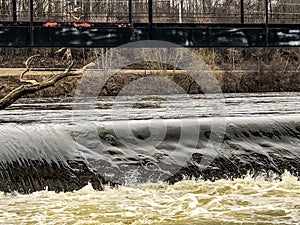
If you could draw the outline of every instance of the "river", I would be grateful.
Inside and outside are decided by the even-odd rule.
[[[224,94],[224,98],[216,100],[216,96],[193,95],[189,96],[148,96],[137,99],[133,97],[105,97],[83,101],[70,99],[22,99],[1,113],[0,124],[0,140],[2,144],[1,162],[19,160],[20,156],[38,160],[43,159],[53,161],[65,160],[82,156],[88,163],[89,167],[111,181],[122,185],[115,187],[105,185],[103,191],[96,191],[89,183],[79,190],[58,193],[47,189],[29,194],[21,194],[15,191],[8,193],[1,192],[0,207],[0,224],[7,224],[185,224],[300,224],[300,182],[297,174],[300,170],[300,93],[253,93],[251,94]],[[203,155],[201,160],[194,160],[192,169],[181,170],[193,156],[196,150]],[[219,146],[218,152],[211,151],[206,143]],[[172,176],[186,170],[186,175],[177,180]],[[229,159],[218,164],[213,159]],[[159,154],[167,159],[154,158]],[[202,129],[198,134],[198,125]]]

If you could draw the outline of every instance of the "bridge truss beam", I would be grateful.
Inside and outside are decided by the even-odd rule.
[[[0,22],[0,47],[116,47],[131,42],[142,40],[158,40],[171,42],[186,47],[283,47],[300,47],[300,24],[286,24],[282,25],[270,24],[266,26],[263,24],[169,24],[151,24],[151,28],[148,23],[134,24],[134,26],[128,24],[72,23],[44,23],[30,22],[26,23]]]

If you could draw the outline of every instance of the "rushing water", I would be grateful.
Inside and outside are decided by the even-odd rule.
[[[300,182],[298,178],[286,172],[279,181],[276,177],[262,175],[257,177],[248,176],[234,180],[226,179],[220,179],[215,181],[193,180],[184,180],[171,185],[162,182],[142,184],[138,182],[133,185],[113,188],[107,186],[104,191],[96,191],[89,185],[80,190],[67,193],[57,193],[45,190],[27,195],[22,195],[15,192],[8,194],[3,193],[0,202],[0,224],[7,224],[300,224]],[[179,118],[194,119],[201,118],[200,123],[216,115],[216,106],[212,104],[213,96],[205,98],[199,94],[189,99],[177,96],[153,96],[138,100],[126,97],[117,99],[109,97],[94,101],[89,101],[84,104],[79,102],[82,107],[75,107],[71,99],[62,101],[58,99],[22,100],[8,109],[1,112],[0,135],[5,154],[1,155],[1,159],[14,157],[18,154],[28,155],[27,151],[34,151],[24,141],[29,140],[50,148],[55,141],[59,157],[69,157],[79,152],[67,152],[66,147],[68,143],[74,143],[62,134],[60,130],[81,126],[83,118],[79,118],[77,113],[85,110],[86,104],[94,106],[84,116],[84,121],[91,126],[101,127],[105,124],[105,132],[112,122],[133,121],[132,126],[138,130],[148,119],[160,119],[171,122]],[[223,146],[224,152],[233,147],[231,154],[242,155],[246,152],[251,152],[267,155],[271,163],[275,156],[291,158],[298,162],[300,149],[299,131],[300,127],[300,93],[266,93],[264,94],[225,94],[225,108],[217,108],[223,119],[227,121],[229,128],[225,138],[228,142]],[[80,132],[76,140],[83,146],[85,152],[95,151],[96,142],[80,143]],[[61,144],[56,138],[44,141],[45,137],[50,135],[54,137],[58,136],[66,142]],[[113,151],[127,152],[124,146],[114,145]],[[24,152],[12,153],[11,149],[22,148]],[[14,142],[14,146],[5,141],[8,135]],[[48,153],[37,149],[41,156]],[[181,146],[189,146],[183,139]],[[53,153],[51,157],[47,156],[51,160],[57,156]],[[91,137],[89,133],[85,133],[86,137]],[[166,144],[174,145],[172,141]],[[85,157],[92,156],[90,152]],[[242,158],[247,161],[247,155]],[[100,156],[94,153],[93,157]],[[21,136],[26,131],[26,135]]]
[[[150,184],[137,187],[121,187],[117,189],[107,188],[102,192],[94,191],[91,186],[87,186],[80,190],[72,193],[57,193],[46,191],[36,192],[30,195],[3,196],[0,201],[0,211],[2,215],[0,219],[1,224],[128,224],[223,224],[298,224],[300,220],[300,182],[293,176],[285,174],[282,181],[266,181],[261,178],[254,179],[248,176],[243,179],[237,179],[233,181],[225,180],[219,180],[215,182],[201,181],[182,181],[173,185],[159,184]]]

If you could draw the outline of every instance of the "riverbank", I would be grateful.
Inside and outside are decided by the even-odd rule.
[[[220,85],[221,90],[225,93],[236,93],[261,92],[300,91],[300,71],[296,70],[288,71],[281,71],[270,68],[261,68],[258,70],[213,70],[213,73]],[[193,94],[197,94],[201,93],[201,89],[192,78],[188,75],[187,71],[181,70],[153,70],[129,69],[117,72],[107,81],[105,86],[99,91],[100,95],[108,96],[109,95],[114,96],[118,94],[120,90],[135,80],[148,76],[160,76],[174,82],[185,90],[186,93]],[[26,97],[73,97],[81,76],[74,77],[68,77],[59,82],[54,86],[38,92],[34,94],[27,95]],[[0,97],[3,97],[15,88],[21,85],[19,81],[19,76],[25,70],[21,68],[0,68]],[[46,80],[62,71],[52,70],[37,69],[30,72],[24,76],[28,79],[34,79],[38,81]],[[144,92],[141,88],[141,94]]]
[[[270,92],[295,92],[300,91],[300,48],[195,48],[189,49],[195,54],[212,70],[220,85],[221,90],[225,93]],[[18,76],[22,73],[24,65],[24,61],[29,57],[33,55],[40,55],[40,57],[35,58],[31,65],[35,68],[42,68],[42,70],[30,72],[26,77],[39,80],[43,79],[47,79],[56,71],[47,71],[51,68],[57,69],[66,67],[67,62],[61,58],[62,54],[56,54],[57,49],[49,48],[21,48],[17,49],[5,48],[0,48],[0,67],[10,69],[0,69],[0,97],[2,97],[14,88],[22,84],[18,81]],[[146,55],[141,51],[141,62],[137,64],[129,65],[109,79],[103,89],[99,91],[101,95],[117,95],[122,88],[133,81],[149,75],[158,75],[166,77],[170,80],[181,86],[187,93],[194,94],[200,93],[202,91],[187,74],[183,74],[181,69],[174,65],[169,65],[161,63],[147,61]],[[53,87],[28,96],[33,97],[58,97],[73,96],[77,86],[80,77],[65,78]],[[100,64],[105,62],[106,53],[111,49],[87,49],[79,48],[77,49],[72,49],[72,54],[75,68],[79,68],[98,59]],[[158,72],[160,68],[169,70]],[[164,62],[164,59],[157,60]]]

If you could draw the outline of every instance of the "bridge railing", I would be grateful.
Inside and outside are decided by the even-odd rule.
[[[272,23],[286,24],[285,23],[291,24],[296,23],[300,24],[300,1],[298,0],[286,0],[284,1],[280,0],[282,1],[277,1],[276,0],[277,4],[269,5],[269,14],[270,14],[269,18],[269,22]]]
[[[0,0],[0,20],[5,21],[12,21],[13,19],[13,10],[14,12],[13,5],[13,0],[9,0],[3,1],[5,0]]]
[[[211,1],[189,0],[153,0],[152,7],[153,11],[152,14],[154,23],[267,23],[300,23],[300,0],[255,0],[251,1],[243,0],[219,0]],[[77,20],[88,22],[127,23],[148,23],[149,10],[148,6],[149,0],[47,0],[0,0],[0,21],[28,21],[32,18],[34,22],[47,22],[51,21],[64,22],[69,22]]]

